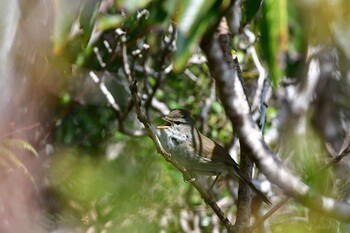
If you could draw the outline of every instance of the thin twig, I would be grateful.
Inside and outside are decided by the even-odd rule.
[[[123,66],[123,70],[128,79],[130,83],[133,81],[131,72],[128,60],[127,51],[126,41],[126,37],[125,33],[122,33],[120,34],[121,38],[122,50]]]
[[[103,81],[99,79],[97,75],[92,71],[90,71],[89,74],[92,80],[97,84],[98,84],[101,91],[105,96],[108,102],[114,109],[119,115],[120,112],[120,108],[116,102],[113,96],[107,88]]]
[[[37,123],[31,124],[31,125],[16,129],[16,130],[6,133],[0,136],[0,140],[2,139],[10,136],[13,135],[24,132],[30,130],[31,130],[40,126],[41,125],[40,122],[35,122]]]
[[[262,131],[263,131],[265,122],[266,114],[266,113],[268,106],[266,103],[266,98],[267,92],[269,88],[269,82],[267,78],[264,80],[264,84],[262,90],[260,102],[260,112],[259,127],[261,130]]]
[[[254,223],[250,228],[251,232],[263,222],[266,220],[275,212],[280,208],[290,199],[291,199],[290,197],[286,197],[278,203],[270,210],[263,216]],[[348,147],[343,150],[340,154],[332,159],[329,163],[319,170],[317,174],[319,174],[325,170],[329,168],[340,161],[340,160],[350,152],[350,144]]]
[[[256,39],[254,34],[246,28],[244,30],[245,35],[249,38],[250,44],[249,42],[248,53],[250,53],[252,57],[252,59],[259,73],[257,87],[254,98],[253,97],[252,109],[253,113],[256,110],[259,105],[259,98],[261,101],[264,85],[264,80],[266,80],[266,71],[264,67],[262,65],[260,61],[256,51],[253,43],[254,43]]]
[[[172,64],[171,64],[167,67],[163,67],[165,66],[166,58],[173,50],[173,43],[175,38],[176,32],[176,31],[173,24],[172,23],[169,27],[170,35],[169,39],[164,35],[163,41],[164,45],[164,49],[161,52],[159,58],[158,56],[157,69],[158,71],[156,76],[156,82],[152,87],[151,92],[150,92],[146,101],[144,107],[146,111],[146,116],[149,117],[149,111],[148,111],[152,103],[153,98],[154,98],[157,91],[161,85],[164,79],[166,74],[171,71],[167,71],[168,69],[172,70]]]
[[[101,91],[105,96],[108,102],[113,108],[116,112],[119,124],[119,131],[129,136],[138,137],[146,136],[143,130],[135,130],[133,131],[124,127],[124,122],[126,119],[131,109],[130,108],[132,105],[131,101],[126,111],[122,115],[119,106],[116,102],[113,96],[106,86],[103,81],[99,79],[97,75],[92,71],[90,71],[89,74],[92,80],[98,85],[99,85]]]
[[[256,228],[262,223],[266,220],[273,214],[283,206],[287,201],[291,199],[291,197],[286,197],[280,201],[275,205],[263,216],[256,221],[255,221],[253,225],[249,227],[249,231],[251,232],[252,231]]]
[[[335,157],[324,166],[321,170],[321,171],[325,170],[339,162],[340,162],[343,157],[347,156],[350,152],[350,144],[348,147],[343,150],[340,154]]]
[[[286,197],[283,199],[272,208],[263,216],[254,223],[250,228],[251,232],[252,231],[256,228],[263,222],[266,220],[274,213],[280,208],[290,199],[291,199],[290,197]],[[349,154],[350,150],[350,146],[349,146],[342,151],[340,155],[337,156],[333,159],[326,165],[318,171],[318,175],[319,174],[323,171],[329,168],[340,161],[343,157]]]

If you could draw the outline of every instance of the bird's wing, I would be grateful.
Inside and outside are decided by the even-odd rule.
[[[238,167],[237,163],[236,163],[225,149],[214,141],[205,136],[199,132],[198,131],[198,135],[201,135],[201,137],[197,137],[197,142],[196,148],[199,153],[200,154],[204,157],[207,158],[211,158],[211,160],[215,162],[215,161],[224,163],[231,166]]]
[[[222,162],[231,166],[232,168],[230,174],[234,177],[238,178],[242,180],[249,185],[249,186],[264,202],[270,205],[271,205],[271,203],[267,197],[257,188],[256,188],[254,184],[243,175],[240,171],[237,163],[235,162],[224,148],[212,140],[202,135],[201,139],[202,137],[201,144],[197,146],[199,146],[199,150],[202,149],[202,153],[201,151],[202,156],[207,158],[209,155],[213,154],[215,155],[211,158],[213,162],[214,161]],[[210,149],[210,148],[214,148],[215,149]]]

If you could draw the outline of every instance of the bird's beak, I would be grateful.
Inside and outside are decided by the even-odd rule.
[[[164,117],[162,118],[165,122],[166,120],[165,124],[157,127],[159,129],[166,129],[171,127],[171,123],[167,120],[167,117]]]

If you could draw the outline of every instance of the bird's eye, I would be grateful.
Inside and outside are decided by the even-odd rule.
[[[181,124],[181,122],[179,121],[174,121],[173,123],[177,125]]]

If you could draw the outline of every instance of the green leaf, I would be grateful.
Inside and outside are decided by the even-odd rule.
[[[66,45],[72,26],[74,22],[77,18],[78,14],[77,14],[83,2],[82,0],[77,0],[73,1],[67,0],[55,0],[54,10],[55,12],[54,26],[53,35],[54,53],[59,54],[63,51]]]
[[[122,23],[124,19],[123,18],[121,15],[104,15],[100,17],[99,18],[97,27],[100,31],[104,31],[109,29],[113,29],[118,27],[121,26]]]
[[[212,104],[212,106],[211,106],[214,112],[218,114],[221,113],[223,113],[223,108],[219,102],[218,101],[214,101]]]
[[[281,59],[283,59],[283,54],[288,48],[288,31],[287,8],[287,4],[286,0],[265,0],[263,7],[263,15],[261,29],[261,47],[266,61],[269,69],[274,88],[278,87],[278,83],[281,78],[283,74],[282,66],[283,62]]]
[[[85,1],[82,7],[81,6],[79,21],[80,25],[83,30],[83,45],[85,48],[91,36],[99,10],[101,0],[85,0]]]
[[[124,9],[129,13],[132,13],[137,10],[143,8],[152,1],[150,0],[127,0],[121,1],[123,0],[117,0],[117,4]]]
[[[178,20],[178,34],[176,44],[177,48],[175,56],[174,65],[174,71],[180,71],[184,68],[187,61],[190,57],[195,51],[198,46],[199,41],[201,37],[205,32],[209,24],[214,20],[217,15],[218,8],[220,7],[222,1],[208,0],[201,0],[195,1],[187,0],[180,3],[179,6],[180,10]]]
[[[249,23],[252,19],[256,16],[261,4],[262,0],[246,0],[244,3],[243,13],[245,17],[245,21]]]

